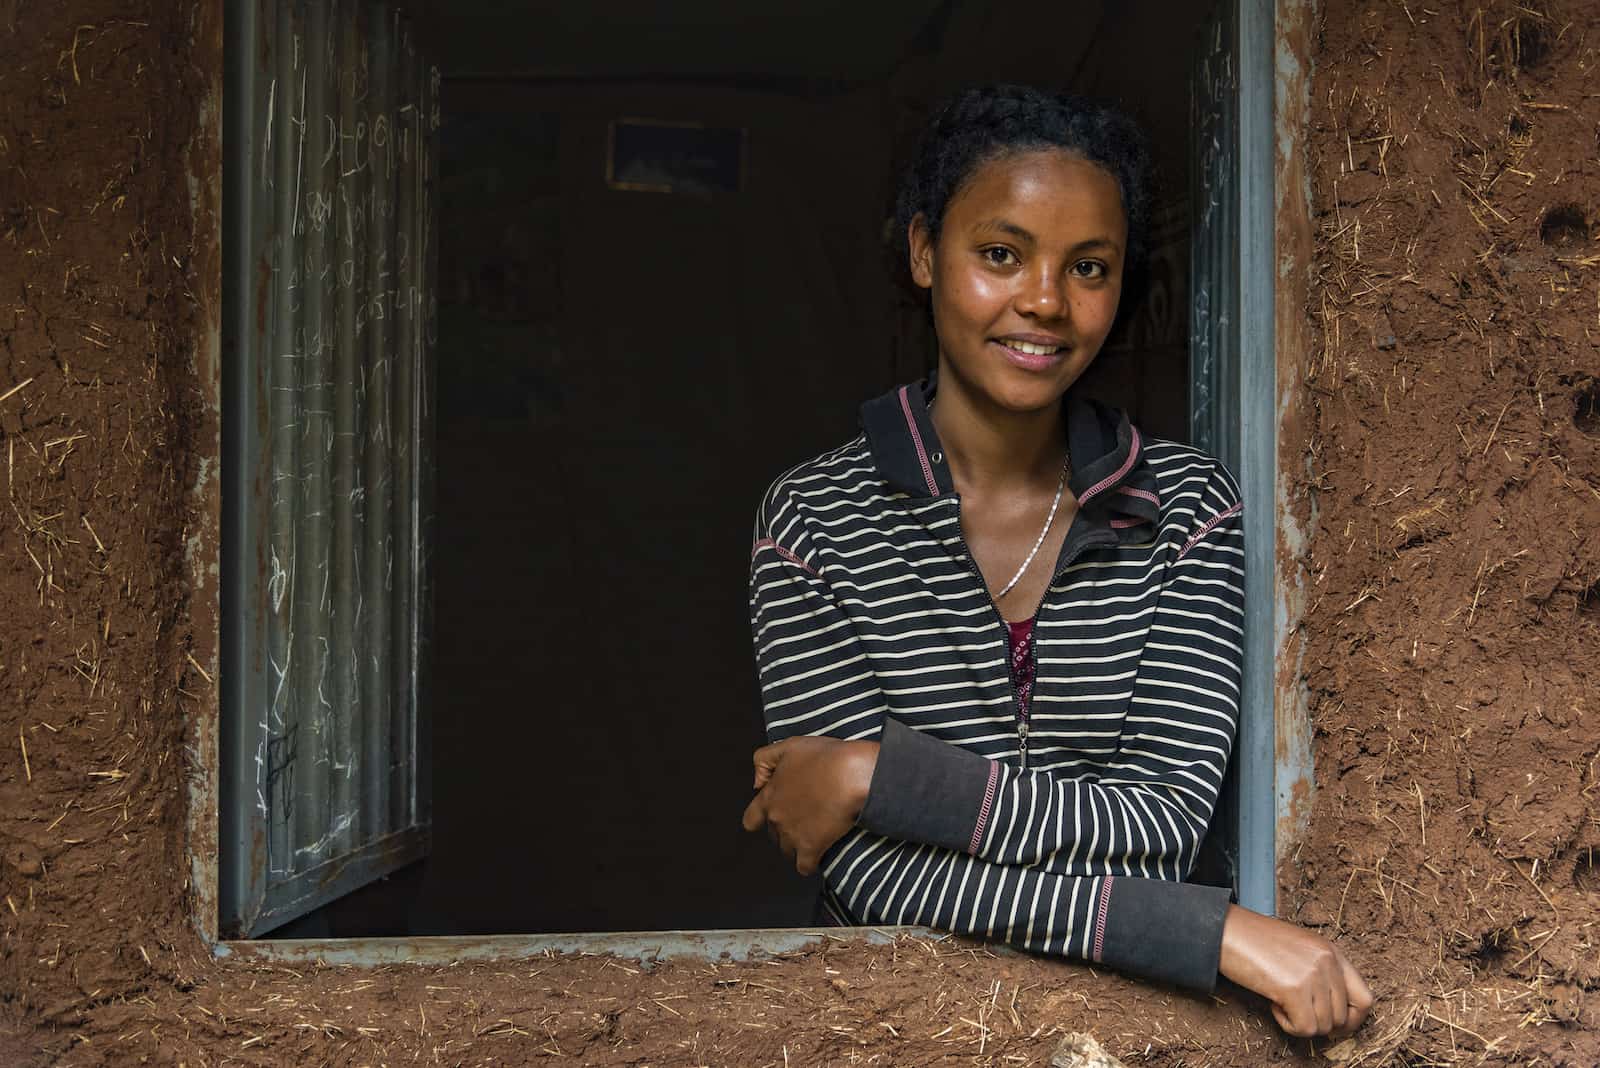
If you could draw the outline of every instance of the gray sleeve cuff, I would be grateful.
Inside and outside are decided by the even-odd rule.
[[[968,854],[974,853],[987,793],[992,787],[994,767],[989,759],[925,735],[886,716],[868,798],[858,820],[861,826],[885,837],[947,848]]]
[[[1132,975],[1208,993],[1214,989],[1219,968],[1222,933],[1230,898],[1228,889],[1185,883],[1126,877],[1109,877],[1104,880],[1097,915],[1096,949],[1094,959]]]

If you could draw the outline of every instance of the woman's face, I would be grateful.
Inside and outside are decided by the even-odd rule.
[[[1113,324],[1121,291],[1128,228],[1117,182],[1105,169],[1062,150],[1048,149],[1014,154],[983,164],[948,203],[938,241],[931,241],[921,215],[911,224],[911,271],[916,284],[930,289],[943,375],[959,378],[961,387],[1008,411],[1034,411],[1054,404],[1095,358]]]

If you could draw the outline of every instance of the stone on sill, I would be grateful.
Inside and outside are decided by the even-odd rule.
[[[1058,1045],[1051,1057],[1050,1068],[1127,1068],[1120,1060],[1104,1051],[1096,1039],[1088,1033],[1074,1032],[1066,1035]]]

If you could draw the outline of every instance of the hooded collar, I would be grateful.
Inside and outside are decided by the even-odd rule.
[[[1122,530],[1159,519],[1160,501],[1153,472],[1144,460],[1142,435],[1122,413],[1069,391],[1061,405],[1073,467],[1068,483],[1084,516]],[[914,498],[928,499],[955,496],[953,480],[927,406],[937,390],[936,373],[921,381],[901,386],[862,405],[860,419],[877,468],[891,487]]]

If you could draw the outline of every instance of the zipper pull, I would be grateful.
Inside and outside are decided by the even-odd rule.
[[[1023,719],[1019,726],[1019,768],[1025,769],[1027,765],[1029,726],[1027,719]]]

